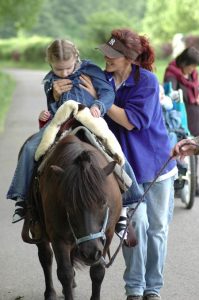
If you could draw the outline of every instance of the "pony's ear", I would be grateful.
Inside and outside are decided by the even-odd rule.
[[[112,161],[106,165],[103,169],[105,173],[107,176],[111,174],[113,171],[117,162],[116,161]]]
[[[53,171],[55,174],[59,175],[63,175],[64,174],[64,170],[60,167],[56,165],[51,165],[50,167]]]

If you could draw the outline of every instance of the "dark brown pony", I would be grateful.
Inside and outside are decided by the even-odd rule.
[[[79,261],[84,264],[90,266],[90,275],[92,283],[92,289],[91,300],[99,300],[101,286],[105,273],[104,265],[100,263],[100,259],[105,256],[109,248],[114,232],[115,226],[119,218],[121,207],[121,192],[117,181],[113,173],[115,163],[108,163],[101,152],[88,143],[82,141],[76,136],[69,135],[60,141],[56,146],[46,163],[39,178],[39,191],[41,196],[43,212],[43,230],[45,233],[45,237],[41,242],[37,244],[39,259],[43,269],[46,283],[45,300],[53,300],[57,299],[52,280],[52,265],[53,251],[55,256],[57,264],[57,274],[63,288],[63,293],[66,300],[73,300],[74,272],[75,261]]]

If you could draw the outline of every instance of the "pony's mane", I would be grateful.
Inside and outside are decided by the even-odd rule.
[[[98,160],[96,156],[96,152],[86,148],[85,143],[83,143],[74,137],[64,141],[57,146],[56,153],[59,166],[62,160],[62,166],[64,160],[65,162],[63,167],[64,173],[60,184],[61,194],[65,196],[61,200],[63,205],[67,206],[67,209],[78,210],[82,211],[86,208],[94,208],[101,207],[106,201],[106,196],[103,188],[106,180],[106,175],[104,171],[100,168]],[[66,145],[66,141],[67,143],[67,148]]]

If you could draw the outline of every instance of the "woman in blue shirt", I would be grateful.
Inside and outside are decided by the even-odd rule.
[[[113,30],[110,39],[104,44],[98,47],[104,55],[105,63],[105,71],[107,78],[112,85],[115,91],[115,99],[114,103],[108,111],[106,119],[110,128],[116,136],[121,145],[126,157],[134,171],[136,178],[143,193],[148,187],[169,157],[171,149],[170,143],[164,123],[159,98],[159,86],[157,78],[152,72],[154,60],[154,53],[146,37],[140,36],[136,33],[128,29],[120,29],[118,30]],[[174,200],[174,190],[173,186],[174,176],[177,172],[175,161],[171,161],[167,166],[147,193],[145,197],[145,201],[141,203],[132,218],[132,222],[136,232],[138,243],[134,248],[123,246],[123,253],[126,265],[124,276],[127,300],[160,300],[160,290],[163,285],[163,269],[165,261],[167,247],[168,227],[172,216]],[[126,204],[133,202],[130,195],[126,200]],[[129,204],[133,209],[137,203]]]

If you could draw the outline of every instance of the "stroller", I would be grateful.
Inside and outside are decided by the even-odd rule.
[[[174,91],[170,82],[164,84],[164,91],[165,95],[171,99],[172,104],[173,108],[167,109],[163,106],[163,111],[165,122],[171,142],[172,146],[173,146],[179,141],[185,138],[191,138],[187,122],[187,116],[184,102],[183,101],[183,94],[181,89]],[[195,156],[188,156],[184,158],[184,162],[177,160],[178,173],[178,177],[174,183],[175,193],[175,197],[180,199],[187,209],[191,209],[194,205],[196,190],[196,160]]]

